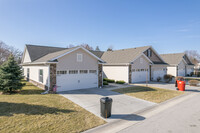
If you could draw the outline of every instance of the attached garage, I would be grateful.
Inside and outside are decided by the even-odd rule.
[[[141,56],[134,61],[133,61],[131,73],[131,79],[132,83],[143,82],[149,81],[150,78],[149,75],[150,77],[149,72],[149,66],[152,62],[147,58],[143,55],[141,55]]]
[[[153,81],[157,81],[157,78],[160,77],[162,81],[165,74],[166,76],[167,72],[167,65],[152,65],[151,68],[151,80]]]
[[[149,81],[149,70],[147,69],[137,69],[133,72],[132,73],[132,83],[143,82]]]
[[[68,70],[68,71],[61,72],[63,71],[57,71],[57,86],[58,86],[57,90],[58,92],[63,91],[73,90],[80,89],[90,88],[94,88],[98,87],[98,77],[97,70]]]

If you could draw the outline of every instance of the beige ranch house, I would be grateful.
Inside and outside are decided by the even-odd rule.
[[[191,62],[185,53],[174,53],[170,54],[161,54],[161,56],[164,60],[165,62],[169,64],[170,65],[166,68],[168,69],[167,74],[170,74],[176,77],[177,76],[186,76],[192,72],[194,72],[194,64],[191,63]]]
[[[104,78],[107,78],[117,80],[122,80],[126,82],[127,83],[132,83],[143,82],[153,80],[157,80],[158,77],[161,77],[163,80],[163,76],[168,73],[167,72],[167,67],[168,65],[160,56],[151,46],[143,46],[145,47],[140,47],[125,49],[111,51],[103,52],[97,52],[93,51],[93,53],[99,57],[107,63],[103,65]]]
[[[102,64],[105,63],[104,61],[89,51],[84,48],[79,46],[72,48],[64,48],[52,47],[42,46],[30,45],[26,45],[24,51],[22,62],[22,66],[24,75],[26,79],[33,83],[41,88],[51,91],[53,90],[53,86],[57,84],[57,92],[71,90],[88,88],[103,87]]]

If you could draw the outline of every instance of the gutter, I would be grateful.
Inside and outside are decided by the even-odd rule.
[[[44,65],[51,64],[57,64],[59,62],[29,62],[31,63],[27,63],[19,64],[20,66],[31,65],[44,64]]]

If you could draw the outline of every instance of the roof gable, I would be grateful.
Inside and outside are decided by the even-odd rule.
[[[31,62],[31,59],[28,51],[26,47],[25,48],[22,59],[22,63]]]
[[[148,49],[145,51],[144,50],[144,54],[154,63],[152,64],[166,64],[166,63],[162,58],[156,51],[157,50],[153,49],[153,47],[151,47]],[[148,57],[148,50],[150,49],[151,51],[151,55],[152,56]]]
[[[84,48],[80,46],[75,47],[71,48],[61,48],[53,47],[39,46],[31,45],[27,45],[28,47],[26,48],[30,50],[32,54],[30,56],[32,60],[33,63],[50,62],[56,62],[58,58],[60,58],[76,50],[81,48],[82,49],[88,53],[88,54],[92,56],[98,60],[103,63],[104,61],[89,51]],[[33,53],[37,51],[38,50],[40,51],[36,53],[39,55],[36,55]],[[44,51],[44,52],[42,51],[43,49]],[[56,52],[53,52],[54,51]]]
[[[135,59],[139,57],[144,51],[151,47],[152,46],[143,46],[145,47],[140,47],[134,48],[124,49],[112,51],[107,51],[102,54],[101,58],[108,63],[115,63],[113,64],[117,63],[115,64],[120,63],[130,63]]]
[[[186,53],[173,53],[171,54],[161,54],[161,56],[164,60],[165,62],[171,65],[177,65],[185,58],[183,58],[185,54]]]

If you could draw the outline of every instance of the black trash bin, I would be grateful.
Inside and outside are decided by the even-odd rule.
[[[107,118],[111,116],[111,111],[112,103],[112,99],[108,97],[104,97],[100,99],[100,108],[101,116],[105,118]]]

